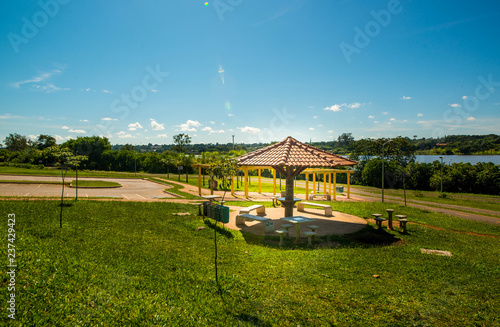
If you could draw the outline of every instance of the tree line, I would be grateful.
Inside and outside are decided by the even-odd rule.
[[[246,153],[245,149],[229,150],[225,152],[213,151],[205,151],[198,154],[191,153],[191,138],[186,134],[175,135],[169,149],[162,152],[141,152],[129,144],[121,146],[119,150],[114,149],[107,138],[95,136],[71,139],[58,146],[54,137],[47,135],[39,135],[37,140],[29,140],[24,136],[17,134],[10,134],[4,141],[6,148],[0,150],[0,162],[7,164],[22,164],[53,167],[67,166],[71,168],[125,172],[140,172],[169,174],[176,174],[180,180],[182,173],[187,177],[196,171],[190,166],[195,163],[208,164],[224,161],[225,158],[233,158]],[[349,148],[351,159],[358,161],[352,179],[352,184],[381,187],[382,153],[384,153],[385,177],[385,186],[389,188],[404,188],[416,190],[440,190],[442,183],[444,192],[463,192],[500,195],[500,166],[492,163],[479,163],[475,165],[460,163],[454,163],[450,165],[442,164],[438,161],[428,164],[415,162],[415,155],[418,151],[417,144],[412,139],[405,137],[373,139],[362,139],[354,142],[351,135],[345,134],[339,141],[344,146]],[[338,174],[337,183],[346,183],[345,174]],[[261,176],[272,177],[272,172],[264,170]],[[464,139],[449,137],[450,143]],[[255,176],[258,172],[250,171],[250,176]],[[304,175],[300,175],[297,179],[305,179]]]

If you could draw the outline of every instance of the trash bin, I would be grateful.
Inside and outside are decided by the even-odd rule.
[[[215,216],[214,219],[220,222],[224,223],[228,223],[229,221],[229,207],[226,206],[216,205],[214,209],[215,209],[214,212]]]

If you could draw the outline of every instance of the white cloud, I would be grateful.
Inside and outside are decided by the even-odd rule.
[[[8,119],[23,118],[22,116],[12,115],[10,113],[6,113],[8,114],[0,115],[0,119]]]
[[[403,96],[402,99],[403,100],[409,100],[413,98],[411,97]]]
[[[167,138],[167,134],[160,134],[156,136],[159,138]]]
[[[463,96],[462,99],[464,100],[468,98],[467,96]]]
[[[475,121],[476,119],[477,118],[470,116],[472,117],[468,117],[467,120],[468,121]]]
[[[111,94],[112,92],[106,89],[102,90],[103,93],[106,93]]]
[[[393,118],[388,119],[391,121],[395,121],[397,119]]]
[[[309,128],[310,131],[314,131],[316,129],[312,127]]]
[[[210,124],[215,124],[215,122],[213,121],[209,121]]]
[[[228,114],[229,117],[233,117],[235,115],[233,114]]]
[[[379,123],[379,121],[375,121],[372,123],[377,124]]]
[[[129,131],[134,131],[138,129],[142,129],[143,128],[141,124],[137,122],[136,123],[130,124],[128,126]]]
[[[417,115],[418,117],[422,117],[424,115],[422,113],[418,113]]]
[[[340,105],[337,104],[333,105],[334,106],[324,108],[324,110],[332,111],[334,112],[338,112],[342,110],[341,107],[345,105],[345,104]]]
[[[375,116],[371,115],[367,117],[370,119],[374,119],[374,117]]]
[[[69,127],[65,126],[60,127],[63,129],[69,129]]]
[[[448,105],[455,108],[460,107],[462,106],[459,104],[450,104]]]
[[[35,135],[28,135],[28,139],[32,140],[34,140],[32,141],[37,140],[38,137]]]
[[[57,141],[63,141],[66,139],[64,138],[59,135],[55,135],[54,137],[56,140]]]
[[[161,124],[157,123],[155,119],[150,119],[151,123],[151,128],[152,126],[153,130],[163,130],[165,129],[164,124]]]
[[[107,118],[103,118],[100,120],[107,121],[116,121],[119,119],[113,118],[105,117]]]
[[[258,128],[247,126],[243,127],[237,127],[241,132],[246,133],[252,134],[256,134],[261,132],[262,131]]]
[[[313,116],[313,119],[317,119],[319,117],[317,116]]]
[[[159,91],[156,89],[151,89],[150,91],[155,94]]]
[[[333,130],[329,130],[328,133],[330,133],[330,134],[335,132]]]
[[[122,131],[121,131],[117,133],[117,136],[120,138],[136,138],[130,134],[126,134],[126,132]]]
[[[308,106],[308,109],[313,109],[315,107],[311,106]]]
[[[383,115],[388,115],[389,112],[385,111],[387,112],[382,112]]]
[[[175,126],[180,128],[180,131],[184,131],[195,132],[197,131],[196,127],[200,127],[202,125],[199,121],[187,120],[186,123],[179,125]]]
[[[29,83],[36,83],[41,82],[50,78],[54,75],[57,74],[61,73],[61,71],[57,69],[50,72],[42,73],[41,73],[37,76],[33,77],[30,79],[18,82],[11,83],[11,87],[12,86],[16,88],[19,88],[21,85]]]
[[[320,127],[323,127],[323,124],[319,124],[316,126]]]
[[[54,92],[57,91],[64,91],[71,90],[68,88],[64,88],[58,87],[50,83],[49,84],[41,86],[39,85],[32,85],[36,88],[47,92],[48,93]]]
[[[86,131],[79,129],[76,130],[70,129],[69,128],[68,132],[73,133],[77,133],[81,134],[86,133]]]
[[[85,119],[83,120],[78,120],[81,122],[88,122],[90,121]]]
[[[363,103],[351,103],[353,104],[348,104],[347,107],[351,109],[354,109],[362,107],[365,104]]]
[[[202,129],[202,131],[207,131],[210,133],[208,134],[221,133],[225,133],[225,131],[223,130],[215,130],[210,127],[207,126]]]

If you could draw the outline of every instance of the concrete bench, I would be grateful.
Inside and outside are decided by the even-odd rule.
[[[305,233],[304,231],[304,236],[305,234],[308,238],[308,246],[312,246],[311,239],[312,237],[316,235],[316,233],[311,231],[306,231]]]
[[[245,221],[252,221],[256,220],[263,223],[265,228],[265,232],[273,232],[274,230],[274,223],[272,219],[248,214],[240,214],[236,216],[236,225],[245,225]]]
[[[396,216],[398,219],[400,226],[403,230],[402,232],[406,234],[407,230],[406,227],[408,220],[406,218],[408,217],[405,215],[396,215]]]
[[[321,204],[317,203],[305,202],[299,202],[297,208],[298,211],[303,212],[305,211],[304,208],[305,205],[311,206],[318,207],[325,210],[325,216],[329,217],[333,216],[332,211],[332,209],[330,205]]]
[[[257,214],[260,215],[265,215],[265,209],[264,205],[255,205],[248,207],[241,209],[240,209],[239,213],[240,215],[245,214],[251,214],[249,213],[253,210],[256,210]]]
[[[312,232],[316,232],[316,230],[320,227],[316,225],[309,225],[311,226],[307,226],[307,228],[311,229]],[[312,237],[313,241],[315,240],[315,236]]]
[[[378,229],[381,229],[382,227],[382,222],[387,221],[385,220],[387,219],[378,217],[376,218],[375,219],[376,223],[378,227]]]
[[[288,234],[285,236],[289,237],[289,231],[290,227],[294,227],[293,226],[292,224],[283,224],[280,226],[286,230],[286,234]]]
[[[274,231],[280,235],[280,241],[279,246],[282,246],[283,244],[283,236],[284,234],[288,234],[288,231],[287,230],[279,229]]]
[[[331,195],[327,194],[310,194],[308,200],[315,200],[315,198],[319,197],[323,197],[327,200],[325,201],[331,201]]]

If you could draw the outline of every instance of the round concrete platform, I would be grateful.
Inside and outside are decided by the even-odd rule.
[[[329,217],[325,217],[324,210],[306,208],[306,212],[300,212],[294,207],[294,216],[300,216],[315,219],[315,222],[301,224],[301,234],[305,231],[309,230],[306,226],[313,225],[319,226],[316,231],[317,236],[332,235],[342,235],[356,232],[366,227],[367,223],[365,219],[333,210],[333,216]],[[235,211],[230,212],[230,216],[229,223],[224,225],[228,228],[245,232],[249,232],[258,235],[262,235],[266,234],[264,230],[264,225],[257,221],[247,221],[245,226],[240,225],[236,226],[236,217],[242,207],[230,206],[230,209]],[[266,208],[266,218],[271,218],[274,223],[274,230],[281,229],[281,225],[288,223],[280,218],[284,217],[284,208]],[[290,237],[295,237],[295,226],[289,229],[290,233]],[[269,231],[268,235],[279,235]],[[251,214],[255,214],[253,211]]]

